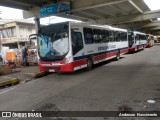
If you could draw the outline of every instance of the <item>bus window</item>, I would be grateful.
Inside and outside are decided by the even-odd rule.
[[[139,39],[139,35],[136,34],[135,36],[135,40],[138,41]]]
[[[124,41],[127,41],[127,34],[128,33],[124,32]]]
[[[102,33],[102,41],[105,42],[109,42],[109,31],[105,30],[103,30]]]
[[[82,49],[83,49],[83,43],[82,34],[79,32],[72,32],[72,41],[73,55],[75,55],[77,53]]]
[[[139,40],[143,40],[143,35],[139,35]]]
[[[115,41],[118,42],[119,42],[121,38],[120,37],[120,32],[116,31],[114,33]]]
[[[120,40],[123,41],[124,41],[124,32],[120,32]]]
[[[84,29],[84,34],[85,44],[93,44],[94,43],[92,35],[93,35],[92,30],[91,28],[84,28],[83,31]]]
[[[99,29],[93,29],[93,38],[95,43],[101,43],[102,41],[102,31]]]
[[[114,37],[113,31],[109,31],[109,41],[111,42],[115,42]]]
[[[120,37],[122,42],[123,41],[127,41],[127,33],[125,32],[121,32]]]
[[[128,40],[129,44],[129,48],[130,46],[131,48],[134,43],[134,34],[131,32],[129,32],[128,34],[128,38],[129,42]]]

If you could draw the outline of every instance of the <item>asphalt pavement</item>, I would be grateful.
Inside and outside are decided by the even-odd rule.
[[[111,60],[100,64],[95,66],[95,67],[92,71],[88,71],[82,70],[72,73],[55,73],[32,81],[22,84],[8,88],[0,90],[0,111],[29,111],[33,110],[38,111],[118,111],[124,107],[131,111],[156,111],[160,110],[160,44],[155,46],[141,51],[133,54],[127,54],[120,57],[122,58],[118,61]],[[145,117],[137,118],[113,118],[115,117],[109,118],[105,117],[97,118],[84,118],[79,118],[40,118],[36,118],[36,120],[79,120],[83,119],[90,120],[139,120],[151,120],[160,119],[160,118],[143,118]],[[156,103],[148,103],[147,100],[154,100]],[[33,120],[30,117],[29,120]],[[16,119],[10,118],[14,120]]]

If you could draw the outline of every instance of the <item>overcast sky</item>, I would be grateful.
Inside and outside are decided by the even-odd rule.
[[[22,10],[15,9],[11,8],[5,7],[0,6],[0,10],[1,12],[0,17],[3,19],[23,19]],[[156,10],[160,9],[160,0],[144,0],[151,10]],[[62,22],[68,20],[68,19],[61,18],[57,17],[52,17],[51,19],[55,21],[53,22]],[[42,19],[42,23],[44,24],[49,23],[49,19]]]
[[[10,8],[6,7],[0,6],[0,10],[1,14],[0,13],[0,18],[5,19],[23,19],[22,10]],[[73,20],[67,19],[59,17],[52,17],[54,16],[50,17],[50,21],[53,23],[54,20],[54,23],[62,22],[67,21],[75,21]],[[41,21],[42,24],[48,24],[49,22],[49,18],[42,18]]]
[[[144,0],[151,10],[156,10],[160,9],[160,0]]]
[[[1,13],[0,17],[4,19],[23,19],[22,12],[22,10],[15,9],[11,8],[5,7],[0,6],[0,9]]]

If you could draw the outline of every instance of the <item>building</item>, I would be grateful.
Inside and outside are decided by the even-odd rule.
[[[9,47],[10,49],[19,48],[20,46],[24,46],[28,41],[29,43],[29,35],[37,33],[35,31],[35,24],[32,22],[28,20],[0,20],[0,29],[1,27],[0,34],[1,38],[2,36],[1,41],[2,45],[5,46]]]

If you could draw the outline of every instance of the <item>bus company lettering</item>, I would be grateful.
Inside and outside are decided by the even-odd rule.
[[[98,47],[98,51],[102,51],[110,49],[112,49],[116,48],[116,45],[110,45],[108,46],[100,46]]]

